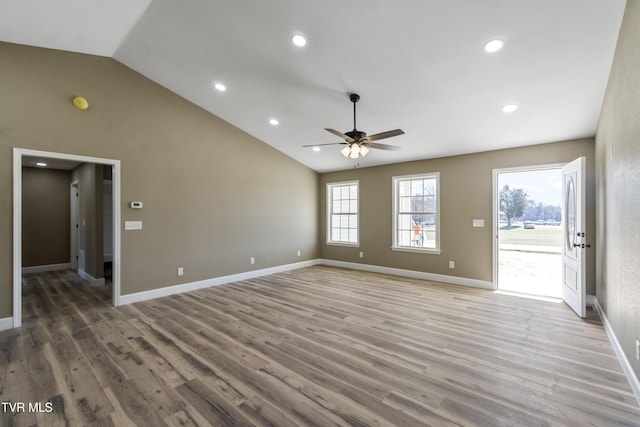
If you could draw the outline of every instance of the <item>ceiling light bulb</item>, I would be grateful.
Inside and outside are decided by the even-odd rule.
[[[514,104],[506,104],[502,109],[502,111],[506,113],[510,113],[515,112],[518,108],[518,106]]]
[[[273,118],[272,117],[269,121],[270,124],[275,126],[279,124],[279,121],[277,119]]]
[[[349,157],[354,158],[352,159],[356,159],[360,156],[359,153],[354,152],[352,151]]]
[[[360,154],[363,158],[370,150],[367,147],[363,145],[363,146],[360,147]]]
[[[504,45],[504,41],[497,39],[487,42],[484,46],[484,50],[489,53],[494,53],[502,49]]]
[[[348,157],[350,153],[350,146],[347,146],[341,150],[341,153],[346,157]]]
[[[355,143],[351,145],[351,153],[359,154],[360,152],[360,146],[357,144]]]
[[[292,41],[294,44],[295,45],[299,47],[302,47],[306,45],[306,41],[305,37],[299,34],[297,34],[292,37]]]
[[[218,82],[214,84],[215,89],[216,89],[221,92],[227,91],[226,90],[226,86],[223,84]]]

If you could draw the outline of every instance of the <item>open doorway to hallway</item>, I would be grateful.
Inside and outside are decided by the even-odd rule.
[[[498,290],[547,297],[562,298],[562,169],[556,165],[533,168],[512,169],[497,171],[496,184],[497,218],[497,272],[496,277]]]
[[[19,327],[22,323],[22,274],[78,268],[78,275],[94,284],[102,284],[109,281],[113,306],[120,305],[120,161],[116,160],[69,154],[14,148],[13,157],[13,327]],[[61,198],[53,196],[53,202],[60,217],[54,225],[45,225],[42,214],[46,220],[54,210],[43,206],[44,197],[25,189],[29,184],[24,172],[25,166],[33,168],[45,168],[62,171],[58,173],[60,183],[55,193],[66,194]],[[44,233],[53,230],[57,232],[51,242],[64,242],[61,252],[59,246],[54,244],[44,245]],[[73,222],[71,221],[73,206],[71,194],[75,187],[80,191],[80,197]],[[80,229],[79,236],[74,236],[70,231],[71,226]],[[50,174],[41,182],[52,183]],[[80,266],[84,266],[84,274],[80,274]],[[39,185],[31,186],[37,190],[42,190]],[[109,227],[102,227],[105,221],[109,222]],[[72,184],[77,181],[81,184],[76,187]],[[86,204],[82,202],[83,191]],[[30,216],[35,213],[35,221]],[[71,241],[77,243],[72,248]],[[105,237],[106,230],[111,234]],[[104,207],[110,212],[103,212]],[[73,175],[77,170],[78,176]],[[46,248],[46,253],[41,252]]]

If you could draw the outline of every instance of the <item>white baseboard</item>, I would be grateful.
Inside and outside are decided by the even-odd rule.
[[[71,263],[61,263],[59,264],[41,265],[37,266],[23,267],[21,272],[24,274],[33,273],[37,273],[53,271],[71,269]]]
[[[0,331],[9,329],[13,328],[13,317],[9,317],[5,318],[0,318]]]
[[[91,275],[85,271],[78,271],[79,276],[85,280],[88,281],[90,286],[101,286],[106,284],[105,279],[103,278],[96,279]]]
[[[599,315],[613,349],[622,368],[629,382],[630,386],[639,405],[640,405],[640,382],[634,371],[621,346],[598,300],[594,296],[594,306]]]
[[[262,269],[204,280],[160,288],[126,295],[121,295],[119,301],[121,305],[138,302],[175,294],[192,291],[200,289],[254,278],[258,277],[306,267],[319,264],[319,259],[311,260]]]
[[[475,279],[437,274],[417,271],[357,263],[341,261],[325,259],[320,259],[318,263],[322,264],[332,266],[373,272],[426,280],[453,284],[479,288],[493,290],[493,286],[492,282]]]

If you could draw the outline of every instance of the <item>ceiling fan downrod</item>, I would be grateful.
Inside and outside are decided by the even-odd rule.
[[[356,103],[360,100],[360,96],[357,94],[353,93],[351,94],[350,95],[350,99],[353,104],[354,120],[353,131],[355,132],[357,131],[356,122]]]

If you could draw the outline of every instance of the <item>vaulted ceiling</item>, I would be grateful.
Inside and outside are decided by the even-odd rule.
[[[0,40],[9,42],[105,56],[109,56],[319,172],[352,168],[355,162],[340,155],[341,145],[322,146],[318,152],[301,146],[342,141],[323,128],[349,131],[354,127],[349,93],[359,93],[357,128],[371,134],[401,127],[406,134],[382,142],[402,147],[397,151],[372,150],[358,162],[360,167],[594,136],[625,5],[625,0],[543,0],[529,1],[497,0],[349,0],[272,0],[266,1],[176,0],[1,0],[0,5]],[[496,53],[486,53],[483,45],[497,38],[505,45]],[[307,42],[302,48],[291,43],[293,35],[303,35]],[[517,110],[507,114],[501,110],[507,104],[517,105]],[[214,89],[215,82],[227,86],[224,92]]]

